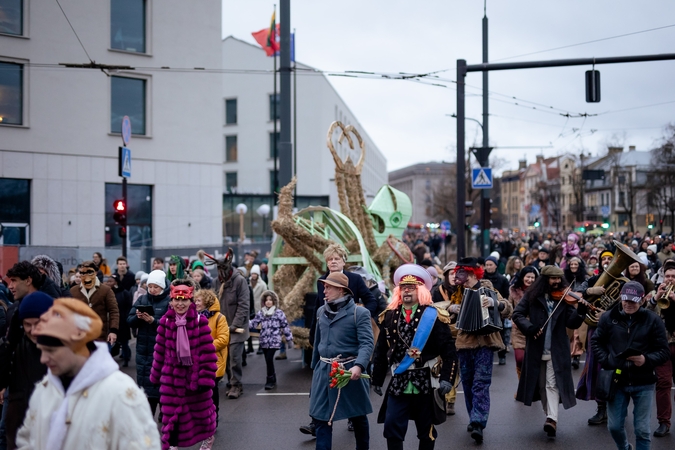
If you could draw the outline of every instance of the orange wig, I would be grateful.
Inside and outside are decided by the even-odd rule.
[[[425,306],[433,304],[430,292],[424,285],[417,285],[417,295],[419,302],[419,304]],[[393,291],[392,300],[386,308],[390,310],[395,310],[401,307],[402,303],[402,299],[400,287],[396,286]]]

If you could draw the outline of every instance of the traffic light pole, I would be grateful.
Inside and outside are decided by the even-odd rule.
[[[492,149],[489,146],[489,113],[488,90],[488,72],[484,71],[482,75],[483,101],[482,135],[483,139],[483,147],[475,153],[480,167],[489,167],[489,155]],[[489,237],[490,221],[490,198],[491,190],[487,189],[482,189],[480,211],[481,233],[481,253],[484,258],[490,255],[490,241]],[[485,12],[482,22],[482,27],[483,63],[488,63],[488,19]]]
[[[128,229],[127,225],[128,219],[128,213],[127,190],[127,178],[122,176],[122,197],[125,207],[125,211],[126,219],[124,224],[122,225],[125,229],[124,236],[122,242],[122,256],[126,258],[127,256],[127,241]]]
[[[659,54],[593,58],[580,58],[540,61],[530,61],[507,63],[485,63],[468,66],[465,59],[457,59],[457,130],[456,134],[457,140],[457,180],[456,184],[457,190],[456,198],[457,206],[457,220],[465,219],[465,161],[465,77],[470,72],[481,72],[485,73],[490,71],[554,67],[611,64],[671,60],[675,60],[675,53]],[[462,233],[457,233],[457,258],[466,257],[466,243]],[[484,137],[484,143],[489,142],[489,136],[486,122]]]

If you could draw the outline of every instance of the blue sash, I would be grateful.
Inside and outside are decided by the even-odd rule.
[[[431,332],[437,316],[437,311],[435,307],[429,306],[424,311],[411,345],[411,350],[416,349],[420,354],[426,344]],[[399,375],[405,372],[414,362],[416,360],[407,353],[393,374]]]

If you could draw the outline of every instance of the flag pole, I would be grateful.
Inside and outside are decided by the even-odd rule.
[[[273,155],[274,159],[273,190],[273,194],[278,193],[278,166],[277,168],[278,152],[277,119],[277,105],[278,101],[277,84],[277,54],[276,50],[273,54],[274,64],[274,69],[273,74],[274,78],[273,117],[273,138],[274,144]],[[276,3],[274,6],[274,12],[276,16]],[[274,26],[276,29],[276,22]]]
[[[295,46],[296,30],[293,28],[293,100],[293,175],[297,177],[297,61],[295,53]],[[294,196],[294,206],[297,207],[297,184],[296,182]]]

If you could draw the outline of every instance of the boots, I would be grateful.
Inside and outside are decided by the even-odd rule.
[[[276,375],[272,375],[267,377],[267,381],[264,387],[265,390],[270,390],[276,387]]]
[[[597,411],[595,415],[588,419],[588,425],[599,425],[607,423],[607,413],[606,404],[598,404]]]

